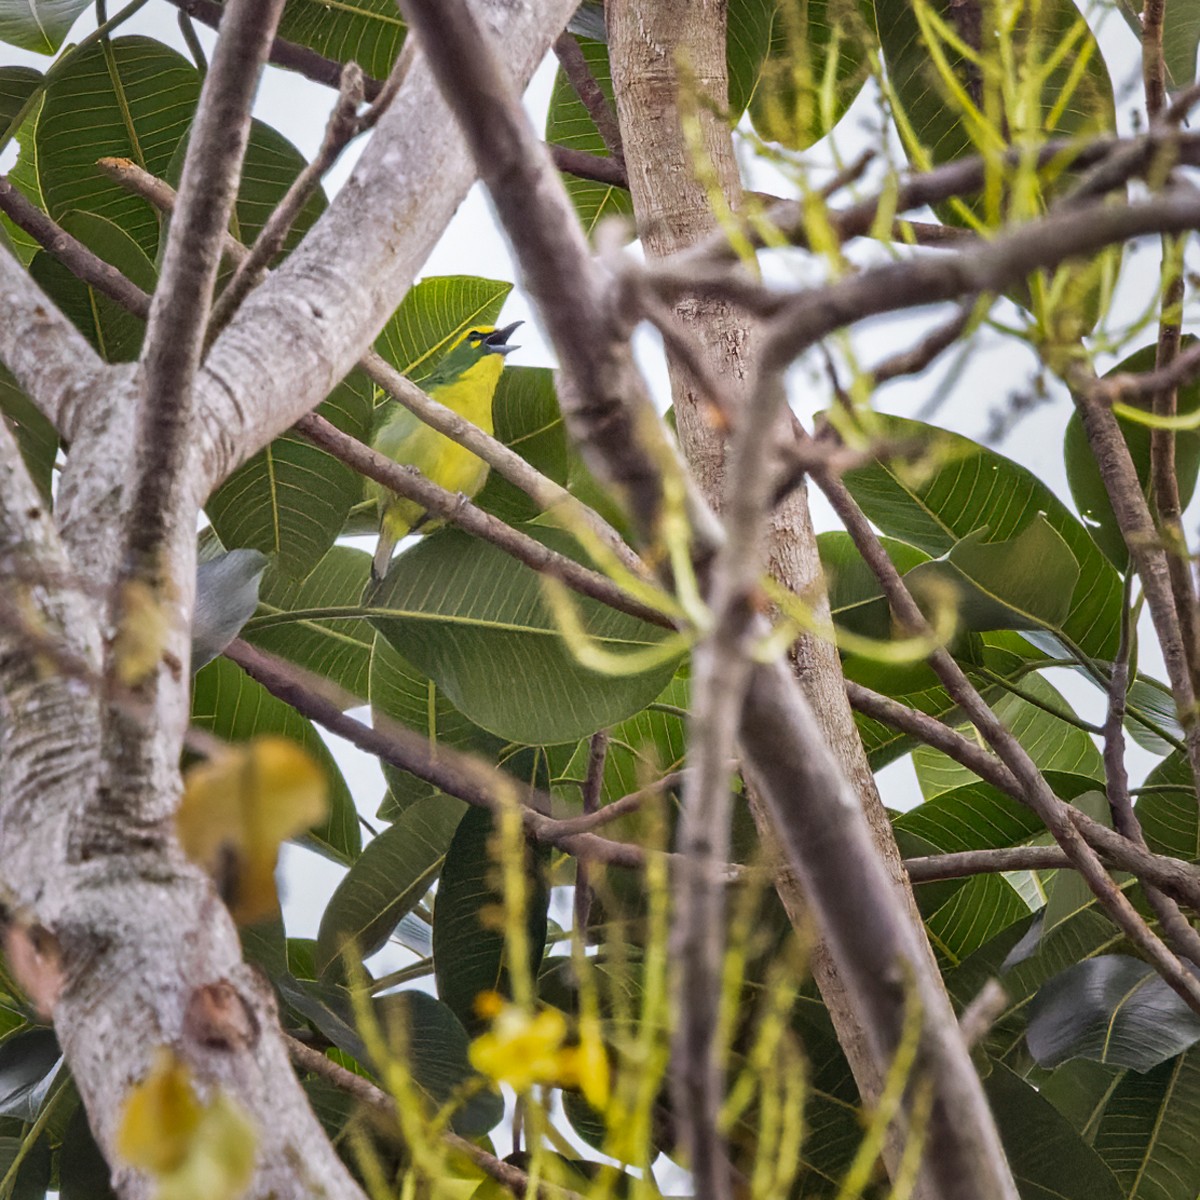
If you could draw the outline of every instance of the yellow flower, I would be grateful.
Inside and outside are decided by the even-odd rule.
[[[469,1049],[469,1059],[475,1069],[495,1082],[507,1084],[519,1093],[527,1092],[535,1085],[580,1088],[591,1105],[602,1110],[607,1103],[609,1092],[608,1062],[597,1021],[593,1018],[582,1020],[579,1045],[565,1046],[569,1028],[564,1014],[553,1007],[533,1013],[522,1007],[504,1002],[496,993],[484,993],[477,1000],[475,1009],[492,1021],[491,1029],[474,1040]]]

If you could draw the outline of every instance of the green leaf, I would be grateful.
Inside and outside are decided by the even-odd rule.
[[[908,542],[934,556],[944,555],[970,534],[987,528],[990,542],[1011,542],[1040,516],[1065,542],[1079,570],[1067,615],[1054,631],[1094,659],[1111,662],[1117,650],[1122,605],[1120,576],[1084,528],[1040,480],[1013,461],[970,440],[915,421],[890,417],[875,417],[877,436],[923,442],[928,448],[928,459],[922,464],[876,463],[846,473],[845,483],[868,517],[885,533]]]
[[[33,260],[30,271],[34,279],[91,343],[103,359],[110,363],[135,361],[140,351],[146,322],[103,293],[80,280],[47,251],[41,251]],[[145,292],[152,293],[158,280],[155,266],[136,242],[111,221],[87,212],[74,212],[63,217],[60,225],[100,258],[114,267]]]
[[[110,1170],[92,1135],[85,1108],[79,1103],[70,1120],[58,1154],[59,1194],[62,1200],[116,1200],[116,1195],[112,1188]]]
[[[1145,785],[1156,790],[1139,795],[1135,810],[1141,824],[1148,846],[1156,853],[1168,855],[1192,862],[1200,860],[1200,811],[1190,769],[1184,754],[1175,751],[1155,767],[1146,778]]]
[[[255,119],[252,123],[231,224],[231,232],[247,246],[257,239],[270,216],[307,163],[306,159],[290,141],[272,127]],[[318,187],[310,196],[297,215],[289,230],[281,253],[285,254],[295,247],[328,204],[323,189]]]
[[[1200,8],[1193,4],[1178,3],[1166,4],[1163,16],[1163,55],[1168,76],[1168,89],[1175,92],[1189,86],[1196,80],[1197,51],[1200,46]]]
[[[849,534],[839,530],[819,534],[817,540],[821,565],[826,577],[831,615],[835,625],[858,635],[882,640],[893,636],[893,624],[889,607],[878,579],[858,550]],[[930,558],[925,552],[902,541],[886,537],[881,542],[890,559],[901,573],[905,574]]]
[[[505,300],[513,288],[511,283],[470,276],[445,276],[424,279],[409,290],[399,308],[384,327],[375,343],[376,351],[397,369],[418,384],[432,376],[445,352],[472,326],[495,324]]]
[[[493,400],[494,436],[549,478],[565,486],[568,474],[568,450],[551,369],[509,366],[502,372]],[[510,524],[528,521],[539,515],[540,510],[533,500],[495,472],[491,472],[483,488],[475,498],[476,504]]]
[[[42,192],[38,161],[36,138],[37,123],[44,101],[43,95],[15,133],[19,149],[16,164],[7,172],[6,179],[33,204],[44,212],[46,205]],[[42,247],[31,235],[14,224],[7,215],[0,213],[0,230],[6,235],[14,253],[24,266],[28,266]]]
[[[370,841],[337,888],[322,917],[317,942],[317,968],[323,972],[340,960],[345,945],[352,942],[360,959],[368,958],[382,947],[402,917],[424,896],[436,875],[465,810],[463,802],[441,793],[424,798],[405,809],[390,826]]]
[[[1005,928],[1027,916],[1029,909],[1012,885],[1000,875],[992,874],[971,878],[955,889],[950,899],[924,919],[930,941],[942,966],[955,966]]]
[[[1007,692],[991,706],[1040,769],[1086,776],[1098,781],[1104,778],[1103,759],[1090,734],[1026,699]],[[975,774],[939,751],[921,745],[912,755],[923,794],[929,797],[976,779]],[[1021,690],[1054,711],[1072,713],[1071,708],[1057,690],[1041,676],[1031,675],[1021,681]],[[958,728],[969,736],[972,727],[965,723]]]
[[[775,141],[792,150],[804,150],[829,133],[853,102],[868,76],[868,51],[876,42],[875,30],[858,5],[840,0],[784,0],[774,17],[768,56],[763,64],[760,81],[750,102],[750,118],[757,133],[768,141]]]
[[[485,991],[509,992],[504,935],[495,915],[504,911],[505,896],[498,884],[499,865],[492,855],[495,825],[490,811],[473,807],[465,812],[450,844],[442,870],[434,909],[433,956],[438,993],[471,1034],[478,1031],[482,1022],[474,1008],[477,995]],[[523,874],[527,886],[525,902],[531,977],[536,978],[545,947],[549,895],[535,848],[525,847],[529,860]]]
[[[9,372],[0,363],[0,415],[16,440],[26,467],[44,499],[50,500],[52,471],[58,448],[58,438],[54,427],[26,395]]]
[[[376,634],[364,620],[328,619],[306,619],[262,626],[262,621],[275,619],[289,613],[329,607],[351,607],[358,604],[369,574],[370,557],[367,553],[336,544],[301,582],[272,567],[264,575],[259,596],[259,616],[244,627],[242,636],[254,645],[331,680],[354,695],[366,698],[372,649]]]
[[[95,162],[104,155],[128,158],[157,176],[165,176],[179,141],[194,115],[200,87],[199,74],[185,58],[152,39],[136,36],[95,44],[73,58],[48,86],[36,130],[38,172],[49,215],[58,221],[70,211],[83,210],[107,218],[135,240],[152,260],[158,250],[160,218],[153,208],[98,172]]]
[[[1130,1072],[1120,1081],[1108,1102],[1095,1139],[1095,1149],[1115,1175],[1127,1200],[1193,1200],[1200,1189],[1200,1160],[1195,1153],[1195,1130],[1200,1127],[1200,1048],[1195,1048],[1143,1075]]]
[[[1103,1159],[1084,1141],[1068,1121],[1028,1083],[999,1063],[992,1063],[990,1071],[984,1079],[984,1087],[1022,1200],[1124,1200],[1124,1193]]]
[[[1040,78],[1040,93],[1034,97],[1026,85],[1012,93],[985,98],[979,72],[940,35],[934,51],[924,40],[916,14],[917,0],[875,0],[877,29],[895,105],[908,119],[901,123],[902,140],[913,164],[922,165],[922,149],[935,164],[987,149],[976,127],[984,122],[981,113],[997,105],[991,121],[1000,120],[1009,143],[1024,143],[1048,137],[1092,137],[1115,129],[1115,107],[1110,79],[1096,42],[1072,0],[1041,0],[1033,23],[1024,9],[1012,27],[1009,54],[1031,78]],[[992,62],[1001,50],[990,9],[971,11],[983,14],[983,28],[970,29],[958,20],[966,11],[947,0],[920,0],[966,43],[991,48]],[[1044,66],[1066,36],[1079,34],[1068,53],[1047,72]],[[957,83],[953,89],[938,69],[935,53],[942,53]],[[1010,94],[1019,96],[1019,103],[1005,104]]]
[[[205,510],[226,547],[250,547],[274,557],[276,569],[302,581],[332,547],[354,505],[362,496],[362,479],[356,472],[298,435],[286,433],[239,467],[210,497]],[[360,441],[369,438],[373,391],[369,382],[357,371],[344,378],[316,412]]]
[[[32,1148],[26,1153],[16,1175],[9,1200],[43,1200],[51,1182],[51,1155],[49,1139],[44,1135],[38,1137]],[[0,1177],[6,1175],[22,1151],[29,1136],[23,1138],[11,1137],[0,1137]]]
[[[289,967],[288,956],[288,943],[282,918],[278,916],[270,919],[240,926],[238,930],[245,957],[264,971],[269,978],[274,979],[286,973]]]
[[[729,0],[727,8],[727,39],[728,109],[731,122],[736,123],[748,105],[757,85],[771,41],[772,23],[779,0]]]
[[[1172,693],[1163,683],[1140,674],[1127,693],[1127,715],[1125,725],[1129,734],[1138,745],[1156,755],[1167,755],[1175,747],[1130,714],[1136,711],[1148,717],[1165,732],[1182,742],[1184,734]]]
[[[1068,419],[1064,440],[1064,457],[1068,481],[1075,506],[1091,529],[1093,538],[1119,570],[1124,571],[1128,562],[1128,552],[1078,413],[1073,411]],[[1176,475],[1182,507],[1186,507],[1194,492],[1200,465],[1200,430],[1182,430],[1175,434]],[[1149,487],[1151,429],[1145,425],[1118,415],[1117,422],[1128,447],[1143,489]],[[1140,373],[1154,370],[1157,345],[1151,344],[1134,352],[1105,374],[1105,379],[1117,374]],[[1180,414],[1192,414],[1200,407],[1200,383],[1192,382],[1179,388],[1176,395]],[[1134,399],[1130,406],[1147,410],[1150,403]],[[1181,341],[1183,346],[1194,345],[1196,338],[1186,334]]]
[[[385,581],[367,593],[372,623],[397,650],[438,683],[462,714],[498,736],[522,743],[543,744],[575,740],[632,715],[654,699],[674,672],[677,660],[636,675],[601,675],[577,662],[545,601],[539,575],[495,547],[450,528],[425,538],[404,553]],[[614,654],[641,653],[662,641],[663,631],[586,598],[571,596],[579,617],[589,635]],[[546,530],[528,526],[528,531],[558,549],[566,549],[565,540]]]
[[[416,1082],[438,1108],[462,1093],[463,1084],[479,1085],[480,1077],[469,1065],[467,1056],[469,1043],[467,1031],[448,1005],[420,991],[406,990],[379,998],[375,1005],[383,1028],[395,1050],[404,1049]],[[497,1092],[481,1088],[457,1108],[449,1123],[457,1134],[474,1138],[483,1136],[503,1119],[505,1102]]]
[[[0,67],[0,132],[6,129],[13,120],[18,116],[28,99],[39,86],[43,78],[42,73],[32,68],[17,66]]]
[[[0,0],[0,40],[23,49],[47,55],[56,53],[79,15],[89,6],[89,0]]]
[[[1027,1041],[1036,1060],[1042,1067],[1052,1067],[1074,1058],[1083,1058],[1144,1073],[1193,1046],[1200,1038],[1200,1018],[1147,962],[1124,955],[1100,955],[1074,965],[1048,981],[1039,990],[1030,1007]]]
[[[309,47],[325,57],[344,63],[352,60],[358,63],[366,74],[381,80],[387,77],[403,43],[405,27],[394,0],[354,0],[334,5],[321,0],[288,0],[277,31],[279,37]]]
[[[1079,576],[1079,568],[1064,539],[1039,514],[1013,539],[989,542],[987,529],[976,530],[958,541],[945,556],[914,567],[904,578],[917,597],[938,595],[936,584],[947,585],[956,594],[958,619],[965,628],[972,631],[1057,629],[1063,626]]]
[[[1095,1131],[1109,1098],[1124,1074],[1124,1070],[1081,1059],[1075,1059],[1054,1070],[1047,1079],[1039,1083],[1039,1092],[1061,1112],[1090,1144],[1094,1141]]]
[[[330,816],[324,826],[311,831],[300,841],[338,862],[349,864],[359,855],[361,843],[357,815],[350,792],[330,752],[312,724],[288,705],[274,697],[229,660],[219,657],[197,673],[193,682],[192,722],[200,728],[216,734],[228,741],[244,741],[261,734],[279,734],[302,745],[323,766],[329,777]]]
[[[52,1030],[37,1028],[8,1037],[0,1046],[0,1116],[12,1116],[28,1123],[36,1119],[56,1066],[63,1054]]]
[[[436,683],[401,656],[381,634],[376,634],[370,666],[369,689],[374,724],[379,726],[383,717],[400,722],[427,737],[433,743],[476,752],[493,760],[504,744],[502,740],[486,732],[462,715]],[[440,793],[433,785],[385,763],[382,768],[389,784],[389,794],[379,812],[381,819],[394,820],[411,804]]]
[[[545,129],[545,142],[608,158],[608,150],[598,128],[561,67],[556,74]],[[609,216],[627,216],[632,214],[632,204],[627,188],[563,175],[563,182],[589,239],[600,221]],[[607,45],[603,42],[579,37],[579,45],[591,73],[611,105],[614,96]]]

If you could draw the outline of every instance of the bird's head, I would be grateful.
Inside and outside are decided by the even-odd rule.
[[[470,372],[499,375],[506,355],[520,347],[508,343],[508,339],[523,322],[517,321],[505,327],[473,326],[452,347],[439,364],[432,377],[423,383],[427,389],[455,381]],[[482,372],[474,370],[482,366]]]

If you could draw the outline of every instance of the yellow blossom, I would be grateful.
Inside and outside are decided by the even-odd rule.
[[[491,1019],[491,1029],[471,1042],[468,1058],[475,1069],[495,1082],[507,1084],[519,1093],[527,1092],[535,1085],[579,1088],[593,1108],[604,1109],[609,1093],[609,1070],[598,1022],[594,1018],[581,1021],[579,1045],[566,1045],[568,1026],[564,1013],[550,1007],[534,1013],[520,1006],[506,1003],[496,993],[482,993],[476,1003],[477,1012]]]

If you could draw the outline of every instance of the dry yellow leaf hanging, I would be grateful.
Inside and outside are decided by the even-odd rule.
[[[280,844],[324,819],[328,806],[328,782],[322,766],[301,746],[284,738],[267,736],[233,747],[189,769],[177,818],[178,835],[186,853],[213,876],[237,922],[247,924],[273,916],[279,909],[274,874]]]
[[[219,1091],[206,1103],[197,1096],[188,1068],[167,1048],[159,1048],[149,1073],[129,1094],[117,1136],[117,1151],[129,1164],[150,1174],[156,1180],[155,1200],[234,1200],[247,1188],[253,1173],[257,1135],[248,1117],[231,1098]]]

